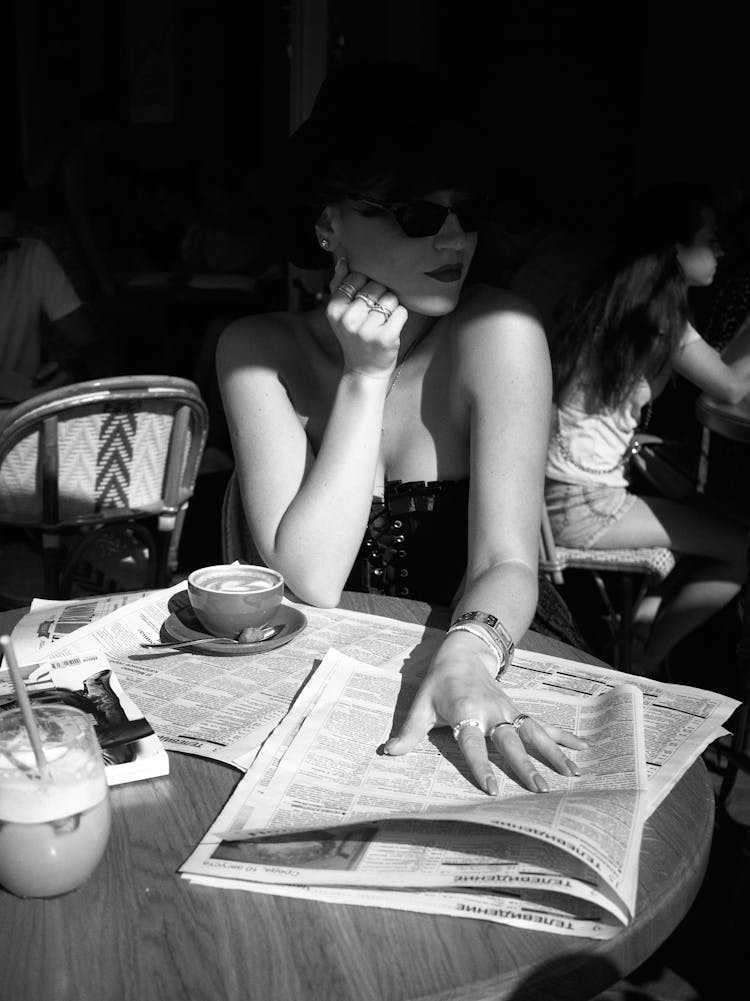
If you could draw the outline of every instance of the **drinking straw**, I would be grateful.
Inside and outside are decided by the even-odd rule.
[[[23,682],[10,637],[4,634],[0,639],[0,644],[6,659],[10,677],[15,691],[16,697],[29,737],[41,778],[45,779],[48,775],[48,766],[43,750],[41,740],[30,701]]]

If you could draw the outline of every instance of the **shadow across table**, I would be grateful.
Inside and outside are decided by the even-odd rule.
[[[586,1001],[642,964],[673,931],[688,911],[702,882],[709,855],[713,821],[713,796],[704,764],[698,760],[648,820],[642,846],[636,918],[610,941],[598,941],[516,928],[486,921],[317,902],[190,884],[176,872],[206,832],[241,777],[238,770],[188,754],[170,753],[170,776],[112,788],[114,813],[111,839],[101,865],[85,885],[69,895],[49,900],[20,900],[0,890],[0,933],[3,943],[2,997],[57,1001],[398,1001]],[[340,607],[445,628],[449,612],[418,602],[360,594],[345,594]],[[588,663],[600,663],[572,647],[530,632],[520,647]],[[0,631],[9,631],[20,612],[0,614]]]

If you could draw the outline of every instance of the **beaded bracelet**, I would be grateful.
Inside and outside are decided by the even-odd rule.
[[[513,640],[507,630],[495,615],[479,611],[471,611],[461,614],[451,625],[448,632],[454,629],[472,627],[467,630],[491,645],[497,654],[499,663],[498,678],[507,668],[511,662],[515,647]]]

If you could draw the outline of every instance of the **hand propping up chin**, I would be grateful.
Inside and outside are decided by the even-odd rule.
[[[356,372],[369,377],[387,379],[395,367],[400,343],[400,335],[408,314],[393,292],[359,272],[349,270],[348,262],[340,257],[330,284],[331,296],[327,308],[327,317],[343,351],[345,372]]]

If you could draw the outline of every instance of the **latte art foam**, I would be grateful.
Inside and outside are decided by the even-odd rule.
[[[216,573],[197,578],[196,582],[200,587],[219,592],[247,593],[265,591],[277,584],[277,580],[270,575],[261,577],[259,576],[240,573]]]

